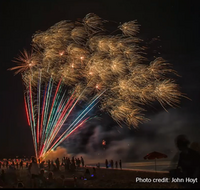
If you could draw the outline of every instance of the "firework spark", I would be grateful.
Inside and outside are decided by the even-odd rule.
[[[166,110],[166,105],[173,107],[177,106],[184,95],[180,92],[178,86],[173,79],[170,78],[172,74],[177,75],[176,71],[173,70],[170,64],[160,57],[148,63],[144,53],[144,49],[140,44],[141,39],[137,37],[139,30],[139,26],[135,20],[124,23],[118,26],[120,32],[114,36],[106,30],[105,24],[107,21],[92,13],[85,16],[82,21],[62,21],[57,23],[45,31],[41,31],[37,32],[33,35],[32,44],[33,49],[31,55],[26,51],[16,59],[20,65],[10,69],[22,74],[23,81],[26,88],[25,93],[25,106],[32,132],[35,149],[37,157],[43,156],[48,152],[55,148],[61,143],[74,131],[85,123],[90,118],[86,116],[98,102],[101,110],[108,112],[117,123],[124,123],[128,126],[137,127],[139,123],[146,121],[144,113],[146,104],[158,101]],[[85,109],[61,132],[61,130],[75,108],[82,99],[88,103]]]

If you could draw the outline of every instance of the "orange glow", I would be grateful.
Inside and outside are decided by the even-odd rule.
[[[61,56],[64,54],[64,51],[63,51],[58,54]]]

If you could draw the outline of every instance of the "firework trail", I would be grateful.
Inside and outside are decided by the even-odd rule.
[[[101,111],[106,111],[118,123],[124,123],[129,127],[137,127],[139,123],[146,121],[144,114],[145,105],[158,101],[166,110],[166,105],[173,107],[177,106],[184,95],[179,91],[179,87],[171,77],[173,75],[178,75],[172,68],[172,66],[163,59],[159,57],[149,63],[145,56],[144,50],[140,44],[141,40],[137,36],[139,30],[139,26],[136,21],[125,22],[117,27],[118,32],[115,36],[107,30],[105,24],[109,22],[92,13],[88,13],[81,21],[73,21],[65,20],[57,23],[45,31],[39,31],[34,34],[32,38],[32,49],[30,54],[25,49],[15,61],[19,64],[9,70],[16,70],[16,74],[21,73],[23,82],[25,87],[24,99],[28,122],[31,127],[36,156],[42,158],[45,154],[54,149],[78,128],[90,119],[88,113],[98,104]],[[87,102],[86,107],[66,126],[65,122],[71,120],[70,116],[75,113],[75,109],[78,105],[80,101]]]

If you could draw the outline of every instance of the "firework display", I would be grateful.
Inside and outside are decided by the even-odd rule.
[[[160,57],[159,57],[147,64],[143,48],[139,45],[141,40],[137,36],[139,30],[139,26],[136,21],[132,21],[124,23],[118,26],[119,33],[115,35],[111,33],[106,29],[105,25],[108,21],[104,20],[95,14],[91,13],[85,16],[81,21],[73,21],[65,20],[57,23],[45,31],[39,31],[34,34],[32,40],[32,48],[31,53],[24,51],[15,61],[19,64],[9,70],[16,70],[16,74],[21,73],[25,89],[24,95],[25,109],[27,114],[28,122],[31,127],[36,156],[37,158],[46,156],[44,155],[54,149],[79,127],[92,118],[87,114],[98,104],[99,109],[108,113],[118,123],[124,123],[129,127],[137,127],[139,123],[144,122],[146,119],[144,115],[145,105],[158,101],[164,107],[168,105],[175,108],[179,103],[180,99],[183,95],[179,90],[178,86],[170,76],[177,73],[173,70],[170,64]],[[80,102],[85,102],[84,108],[76,114],[75,110]],[[71,118],[72,115],[76,117]]]

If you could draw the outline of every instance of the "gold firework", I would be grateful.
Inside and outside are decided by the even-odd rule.
[[[144,114],[145,105],[157,101],[165,108],[166,105],[173,107],[177,106],[184,95],[180,92],[179,87],[171,77],[178,74],[172,69],[172,65],[166,62],[163,58],[159,57],[147,64],[147,60],[144,55],[144,50],[140,44],[141,40],[137,36],[139,30],[139,26],[136,20],[124,23],[118,26],[122,33],[113,35],[106,30],[104,24],[107,21],[92,13],[85,16],[82,21],[62,21],[57,23],[45,31],[38,31],[33,36],[32,42],[33,50],[30,54],[25,50],[15,61],[19,64],[9,70],[16,70],[15,74],[22,73],[24,83],[27,84],[31,81],[32,85],[37,85],[38,75],[41,75],[42,80],[47,82],[50,76],[54,82],[58,82],[61,78],[69,89],[76,89],[75,91],[78,97],[84,91],[82,100],[87,100],[87,98],[101,90],[106,90],[101,98],[100,106],[101,110],[107,111],[118,122],[123,122],[130,126],[136,127],[142,122],[146,121]]]

